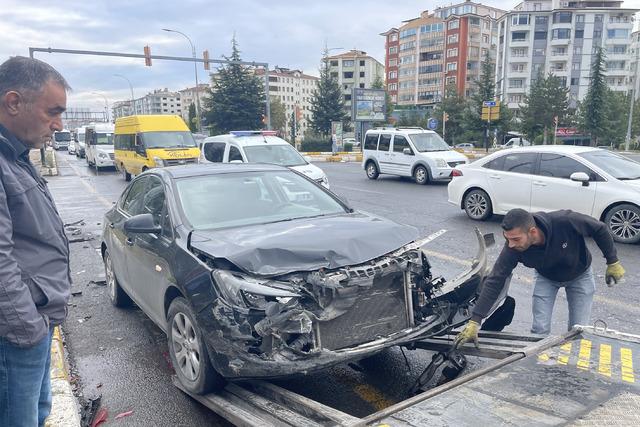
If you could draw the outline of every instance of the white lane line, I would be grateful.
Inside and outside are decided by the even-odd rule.
[[[382,195],[386,193],[376,191],[366,190],[361,189],[357,188],[342,186],[335,185],[331,185],[331,188],[340,188],[354,191],[358,192],[362,192],[374,194],[378,194]]]

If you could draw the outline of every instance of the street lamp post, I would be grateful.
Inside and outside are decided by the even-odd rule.
[[[130,88],[131,94],[131,111],[132,115],[135,114],[135,99],[134,94],[133,87],[130,80],[125,76],[121,74],[113,74],[114,76],[122,78],[128,82]]]
[[[195,47],[193,43],[189,37],[185,34],[183,32],[171,29],[163,28],[162,31],[177,33],[181,35],[186,38],[190,45],[192,49],[192,56],[194,60],[195,85],[196,103],[196,123],[197,129],[200,134],[201,131],[201,124],[200,105],[199,92],[198,73],[197,69],[196,52]]]
[[[107,98],[105,95],[98,92],[92,92],[90,93],[95,94],[103,97],[105,101],[105,114],[106,122],[109,123],[110,121],[109,107],[109,103]]]

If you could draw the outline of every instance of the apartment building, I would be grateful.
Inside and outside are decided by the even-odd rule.
[[[441,101],[447,85],[455,85],[460,94],[470,97],[475,89],[475,82],[481,74],[481,64],[487,54],[495,61],[495,46],[497,42],[497,19],[507,12],[467,0],[466,2],[438,8],[432,12],[423,11],[419,17],[407,20],[398,28],[393,28],[382,34],[385,38],[387,76],[387,89],[394,102],[399,105],[429,107]]]
[[[189,108],[191,104],[196,105],[196,87],[192,86],[178,91],[180,98],[181,108],[181,115],[186,124],[187,122],[188,124]],[[201,109],[204,104],[204,100],[207,95],[207,89],[209,88],[209,84],[205,83],[199,83],[198,86],[197,94],[200,100]]]
[[[384,82],[385,78],[385,69],[384,65],[363,51],[357,50],[351,50],[344,53],[328,57],[329,65],[329,71],[332,76],[336,78],[342,90],[346,113],[351,115],[351,98],[353,88],[370,88],[378,78]]]
[[[284,129],[286,137],[290,137],[290,123],[291,117],[295,112],[296,122],[296,138],[303,138],[304,134],[310,127],[311,111],[311,99],[319,81],[318,77],[309,75],[300,70],[284,68],[276,66],[273,70],[269,70],[269,95],[271,99],[279,99],[285,107],[285,111],[287,118],[287,129]],[[256,75],[263,78],[265,69],[259,68],[254,71]]]
[[[622,8],[622,1],[610,0],[525,0],[498,21],[499,33],[497,55],[496,82],[499,94],[508,107],[517,111],[532,82],[540,72],[544,74],[552,73],[560,78],[569,89],[570,104],[572,108],[587,95],[591,64],[596,48],[603,48],[606,54],[606,81],[611,90],[627,92],[633,85],[632,58],[632,43],[633,17],[637,9]]]
[[[157,89],[140,98],[134,100],[132,109],[131,107],[131,101],[121,101],[114,103],[113,110],[113,115],[114,119],[134,113],[137,114],[169,114],[182,115],[182,106],[179,93],[170,91],[166,88],[162,89]]]

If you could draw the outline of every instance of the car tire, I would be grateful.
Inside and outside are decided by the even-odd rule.
[[[424,166],[420,165],[415,168],[413,173],[413,177],[416,183],[420,185],[424,185],[428,183],[430,180],[429,172],[427,168]]]
[[[491,200],[488,194],[484,191],[480,189],[474,189],[465,194],[463,201],[463,207],[469,218],[480,221],[484,221],[490,218],[493,213]]]
[[[370,161],[369,161],[366,166],[366,174],[369,179],[374,180],[378,178],[379,176],[379,172],[378,168],[375,163],[376,162]]]
[[[168,312],[167,337],[170,357],[177,376],[180,382],[188,392],[200,395],[223,389],[226,383],[225,379],[215,370],[211,364],[206,345],[195,319],[195,315],[185,298],[178,297],[171,302]]]
[[[132,178],[131,174],[127,172],[127,171],[123,164],[121,164],[121,168],[123,171],[123,175],[124,179],[126,182],[130,182]]]
[[[112,305],[122,308],[127,307],[132,305],[132,300],[121,287],[116,277],[112,259],[107,249],[105,250],[103,258],[105,270],[105,276],[107,284],[107,287]]]
[[[621,204],[609,210],[606,215],[604,221],[613,237],[616,242],[623,243],[632,244],[640,242],[640,207],[630,204]]]

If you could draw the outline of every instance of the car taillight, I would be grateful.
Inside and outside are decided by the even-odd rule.
[[[463,176],[463,174],[461,170],[457,169],[453,169],[450,176],[453,177],[458,177]]]

